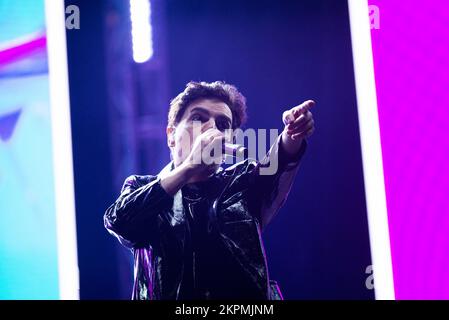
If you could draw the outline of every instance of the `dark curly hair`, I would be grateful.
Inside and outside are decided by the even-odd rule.
[[[209,83],[205,82],[197,82],[191,81],[186,86],[185,90],[176,96],[170,103],[170,107],[168,117],[168,125],[173,126],[178,124],[183,116],[188,105],[195,100],[203,98],[204,99],[216,99],[223,102],[228,105],[232,113],[233,119],[232,128],[235,129],[241,127],[245,122],[247,118],[246,107],[246,98],[238,91],[236,87],[221,81],[217,81]]]

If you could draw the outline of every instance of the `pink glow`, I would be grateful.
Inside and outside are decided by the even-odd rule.
[[[46,48],[46,35],[41,35],[37,37],[25,42],[0,51],[0,66],[7,64],[24,57],[37,50]]]
[[[395,290],[397,299],[449,299],[449,0],[417,1],[369,0],[370,5],[378,5],[380,12],[380,30],[372,30],[374,60],[386,190]]]

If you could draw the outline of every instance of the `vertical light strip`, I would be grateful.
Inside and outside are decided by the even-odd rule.
[[[148,61],[152,57],[153,53],[152,33],[151,16],[151,7],[150,0],[130,0],[130,10],[132,30],[132,35],[133,57],[134,61],[138,63],[142,63]]]
[[[367,0],[348,0],[352,43],[359,122],[366,197],[371,250],[373,267],[373,273],[376,299],[395,299],[388,222],[381,145],[380,139],[379,118],[377,108],[377,102],[373,61],[368,4]]]
[[[51,106],[52,141],[55,197],[57,232],[58,264],[60,299],[79,299],[79,274],[77,256],[76,225],[75,211],[74,190],[70,112],[69,90],[68,75],[64,0],[45,0],[47,35],[47,47],[49,66],[50,100]]]

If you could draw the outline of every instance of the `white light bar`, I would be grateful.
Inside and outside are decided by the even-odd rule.
[[[79,299],[79,274],[77,254],[76,224],[72,154],[71,128],[67,55],[66,42],[65,13],[64,0],[45,0],[48,62],[49,66],[49,77],[51,112],[52,140],[56,219],[57,230],[58,270],[60,299],[68,299],[72,300]]]
[[[366,199],[373,270],[375,297],[380,300],[388,300],[395,299],[390,244],[383,167],[378,113],[371,39],[368,5],[367,0],[348,0],[353,54],[359,123],[360,131]]]
[[[132,30],[132,37],[133,57],[134,61],[138,63],[142,63],[148,61],[153,55],[152,29],[151,22],[151,7],[150,0],[130,0],[130,10]]]

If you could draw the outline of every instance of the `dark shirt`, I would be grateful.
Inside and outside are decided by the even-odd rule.
[[[119,197],[106,211],[104,217],[105,226],[110,233],[118,238],[121,244],[133,250],[135,277],[132,298],[142,300],[187,299],[249,299],[282,300],[279,288],[269,276],[263,244],[261,237],[263,229],[267,226],[285,202],[298,168],[299,161],[305,150],[306,144],[302,144],[300,151],[293,157],[286,155],[281,146],[281,135],[264,158],[259,162],[247,159],[217,173],[206,182],[185,187],[173,197],[165,192],[161,185],[161,177],[173,168],[173,163],[168,164],[158,175],[132,175],[125,180]],[[271,166],[278,157],[278,166],[273,175],[262,174],[262,170]]]
[[[184,261],[184,270],[180,293],[180,299],[234,299],[238,298],[257,299],[260,294],[255,285],[241,269],[233,257],[220,240],[218,226],[212,221],[211,214],[213,194],[216,190],[213,178],[208,181],[186,185],[182,190],[184,207],[186,212],[188,233]]]

